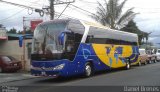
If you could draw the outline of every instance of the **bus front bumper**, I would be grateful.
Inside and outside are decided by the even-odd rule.
[[[39,76],[50,77],[55,77],[55,78],[60,76],[61,74],[61,72],[59,71],[45,71],[35,70],[31,69],[31,75],[35,76]]]
[[[61,75],[62,75],[63,70],[64,66],[64,64],[59,64],[61,65],[58,65],[54,67],[33,67],[32,65],[31,70],[31,75],[36,76],[44,76],[53,77],[57,77]]]

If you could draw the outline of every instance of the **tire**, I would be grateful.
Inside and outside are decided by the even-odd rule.
[[[142,65],[140,60],[138,63],[138,66],[141,66]]]
[[[0,68],[0,73],[4,72],[3,71],[1,67]]]
[[[85,65],[85,77],[90,77],[93,73],[93,71],[91,63],[87,62]]]
[[[125,69],[128,70],[132,67],[131,66],[129,62],[126,62],[126,64]]]
[[[147,61],[145,61],[144,65],[147,65]]]

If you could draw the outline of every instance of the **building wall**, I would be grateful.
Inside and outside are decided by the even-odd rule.
[[[27,40],[29,39],[25,40],[26,45],[25,46],[25,62],[23,58],[23,53],[24,53],[23,51],[23,47],[19,47],[19,41],[17,40],[12,40],[0,41],[0,55],[9,55],[14,57],[18,60],[22,62],[23,66],[23,70],[24,69],[28,71],[30,70],[30,60],[28,58],[28,52],[27,43],[31,43],[31,39]]]

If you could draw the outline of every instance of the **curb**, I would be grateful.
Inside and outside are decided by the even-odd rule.
[[[0,84],[4,83],[13,82],[17,81],[26,80],[37,78],[40,78],[38,77],[32,76],[34,77],[27,78],[17,79],[8,81],[2,82],[0,82]]]

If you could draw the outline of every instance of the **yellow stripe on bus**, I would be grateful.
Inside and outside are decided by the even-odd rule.
[[[113,67],[111,68],[116,68],[125,66],[127,64],[123,63],[119,58],[118,61],[119,62],[116,62],[116,58],[114,57],[114,53],[116,49],[116,47],[122,47],[123,48],[122,55],[118,56],[121,57],[127,57],[131,56],[132,52],[132,46],[121,45],[117,45],[105,44],[92,44],[92,46],[96,54],[101,61],[108,66]],[[106,47],[107,47],[111,48],[110,52],[107,56],[107,51]],[[109,61],[112,60],[112,62]]]

